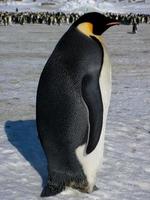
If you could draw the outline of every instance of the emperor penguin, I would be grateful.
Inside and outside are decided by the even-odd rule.
[[[103,155],[106,120],[108,111],[111,93],[111,66],[105,45],[104,40],[101,35],[111,26],[119,24],[119,22],[113,19],[108,18],[101,14],[96,12],[95,12],[85,14],[72,24],[66,33],[62,36],[48,60],[41,74],[37,90],[36,113],[36,118],[38,134],[48,162],[48,174],[47,183],[41,194],[42,197],[55,195],[63,191],[67,188],[78,190],[82,192],[88,193],[92,192],[95,185],[95,180],[97,171],[101,166]]]

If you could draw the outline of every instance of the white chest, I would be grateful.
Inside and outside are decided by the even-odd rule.
[[[107,115],[110,101],[111,91],[111,66],[107,52],[105,47],[103,44],[104,58],[101,73],[99,79],[99,84],[102,97],[103,107],[103,121],[100,139],[95,149],[89,154],[88,155],[85,153],[87,144],[80,146],[76,149],[76,155],[79,161],[82,166],[84,172],[87,178],[89,185],[89,192],[91,192],[95,183],[96,172],[102,163],[103,159],[104,141],[105,135],[105,131]],[[98,39],[101,41],[99,37]]]

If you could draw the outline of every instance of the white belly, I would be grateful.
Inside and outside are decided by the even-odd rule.
[[[105,47],[103,44],[104,55],[104,59],[102,68],[99,80],[100,89],[102,97],[103,107],[103,121],[100,139],[95,149],[89,154],[85,154],[87,144],[80,146],[76,149],[76,154],[79,161],[82,166],[84,172],[87,178],[87,180],[89,184],[89,192],[91,192],[95,183],[96,171],[97,173],[98,167],[99,169],[102,164],[103,158],[104,143],[105,133],[106,122],[109,105],[111,93],[111,66],[107,52]],[[101,39],[99,38],[98,38],[99,40]]]

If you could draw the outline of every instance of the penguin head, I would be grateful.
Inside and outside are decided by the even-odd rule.
[[[112,19],[108,17],[106,17],[106,16],[96,12],[93,12],[85,14],[78,19],[78,20],[74,22],[72,26],[77,28],[82,32],[87,35],[91,35],[92,34],[96,35],[100,35],[104,32],[110,27],[115,25],[119,25],[120,24],[119,21],[115,20],[116,19]]]

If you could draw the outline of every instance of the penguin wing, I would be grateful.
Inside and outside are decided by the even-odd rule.
[[[88,154],[92,152],[94,150],[97,145],[100,138],[103,120],[103,106],[101,94],[99,87],[99,79],[98,72],[96,73],[94,73],[86,75],[83,79],[82,84],[82,94],[85,102],[87,106],[89,111],[89,115],[90,129],[88,138],[87,145],[86,153]]]
[[[103,60],[103,48],[101,44],[98,39],[92,36],[91,37],[95,43],[96,42],[98,45],[100,50],[100,54],[98,59],[99,60],[95,62],[95,70],[92,70],[91,69],[93,69],[93,65],[91,62],[91,67],[90,71],[91,72],[84,76],[82,83],[82,92],[84,100],[88,108],[89,112],[89,117],[90,129],[87,144],[86,153],[88,154],[92,152],[96,147],[100,139],[103,121],[103,105],[101,91],[100,92],[99,78],[101,71],[102,64]]]

